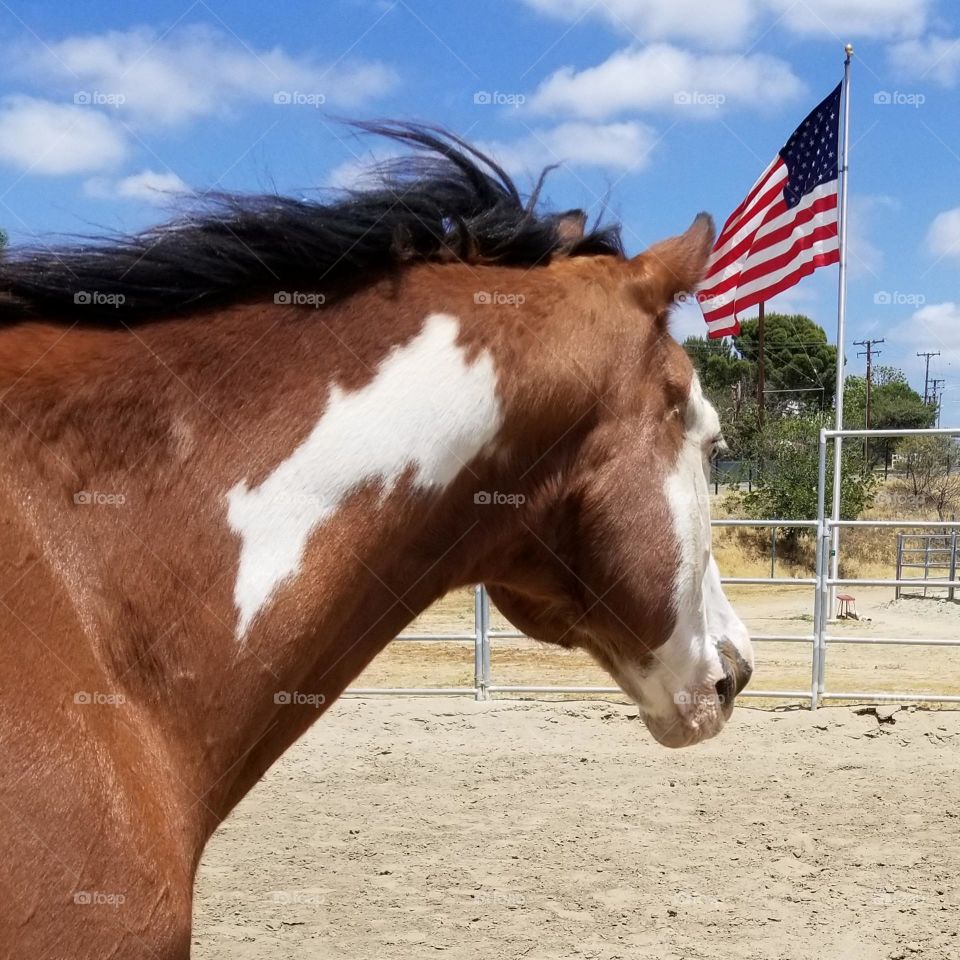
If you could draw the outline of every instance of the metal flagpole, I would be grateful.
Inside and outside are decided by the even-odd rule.
[[[842,147],[839,190],[838,227],[839,259],[837,341],[835,404],[835,430],[843,430],[843,405],[844,387],[846,298],[847,236],[847,206],[849,155],[850,71],[854,46],[848,43],[845,47],[845,54],[842,99],[842,124],[841,129]],[[840,520],[842,465],[842,438],[838,435],[834,440],[834,460],[831,516],[834,522]],[[839,526],[833,525],[831,540],[830,573],[831,579],[837,579],[839,558]],[[832,586],[828,593],[830,610],[824,612],[828,618],[835,605],[836,586]]]

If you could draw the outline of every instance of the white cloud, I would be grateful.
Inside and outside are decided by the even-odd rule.
[[[103,178],[88,180],[84,185],[84,190],[88,195],[103,199],[131,199],[161,205],[167,203],[175,195],[191,191],[185,182],[173,172],[160,172],[146,169],[138,173],[113,181]]]
[[[603,118],[629,110],[656,110],[701,117],[715,117],[725,108],[732,106],[777,106],[797,98],[804,90],[804,85],[786,62],[767,55],[701,55],[666,44],[656,44],[644,48],[619,51],[599,65],[579,71],[566,67],[559,69],[541,84],[531,99],[532,109],[546,113],[572,113],[580,117]]]
[[[871,240],[877,215],[885,210],[896,210],[899,205],[895,198],[884,195],[858,195],[849,197],[847,233],[848,267],[850,277],[854,279],[868,274],[878,279],[883,265],[883,251]]]
[[[567,167],[594,167],[633,172],[646,168],[658,136],[654,129],[640,122],[600,124],[574,121],[552,127],[527,129],[524,135],[514,140],[489,141],[477,144],[512,175],[539,174],[546,166],[557,164]],[[326,185],[333,188],[350,189],[376,186],[376,178],[369,175],[378,165],[400,157],[403,153],[397,150],[375,148],[336,165],[325,178]]]
[[[111,167],[123,159],[127,151],[124,134],[109,118],[94,110],[21,96],[12,96],[0,101],[0,160],[25,172],[47,175],[60,175],[91,172]]]
[[[931,36],[921,39],[909,39],[893,45],[888,52],[892,67],[905,77],[915,80],[931,81],[947,88],[954,88],[960,80],[960,38],[951,38],[936,36]]]
[[[648,166],[651,152],[658,138],[656,133],[650,126],[637,122],[595,124],[580,122],[567,122],[554,127],[530,131],[526,136],[515,141],[486,143],[483,148],[510,172],[538,172],[550,164],[561,164],[574,167],[596,167],[635,172]]]
[[[526,0],[527,4],[540,12],[572,22],[588,17],[602,17],[615,28],[643,40],[678,39],[692,40],[709,47],[736,46],[748,40],[760,3],[756,0],[727,0],[723,2],[705,3],[701,0],[605,0],[599,4],[594,0]]]
[[[814,281],[808,279],[803,283],[797,285],[780,294],[776,295],[765,303],[767,311],[791,315],[797,314],[812,315],[819,303],[819,292],[815,287]]]
[[[932,0],[802,0],[766,0],[771,10],[781,18],[778,22],[799,34],[832,37],[840,42],[860,36],[893,38],[916,36],[924,29]]]
[[[274,103],[277,96],[288,95],[288,109],[309,109],[309,105],[353,106],[386,91],[396,81],[393,71],[380,63],[343,63],[328,67],[313,59],[295,57],[276,47],[257,51],[229,36],[205,27],[191,27],[160,35],[155,30],[143,28],[72,37],[44,46],[21,46],[7,55],[13,66],[34,83],[54,84],[76,103],[111,109],[141,123],[172,125],[226,112],[241,102]]]
[[[160,198],[173,194],[189,192],[189,188],[181,178],[172,172],[159,172],[148,169],[136,174],[128,176],[120,180],[117,185],[117,193],[124,198],[147,200],[155,202]]]
[[[528,6],[542,13],[574,23],[590,18],[601,18],[614,28],[641,42],[655,40],[686,40],[707,48],[743,48],[774,15],[774,24],[799,34],[832,37],[840,41],[862,37],[900,38],[917,36],[924,30],[933,0],[773,0],[731,0],[709,3],[700,0],[525,0]]]
[[[674,339],[681,343],[689,337],[706,338],[708,332],[700,306],[690,299],[686,299],[670,310],[668,326],[669,332]]]
[[[915,345],[924,344],[923,349],[940,350],[939,364],[956,367],[960,365],[960,304],[952,301],[923,305],[913,313],[909,319],[903,321],[887,333],[890,339],[897,343],[906,344],[910,349],[910,355],[907,359],[907,367],[915,368],[919,365],[912,355],[915,351]]]
[[[932,222],[927,234],[926,241],[928,249],[936,256],[960,259],[960,206],[937,214]]]

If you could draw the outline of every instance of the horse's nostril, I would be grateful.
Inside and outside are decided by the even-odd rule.
[[[732,703],[737,693],[735,680],[731,674],[725,672],[724,677],[716,683],[715,687],[719,703],[722,706]]]
[[[723,698],[720,702],[732,708],[734,698],[743,690],[750,679],[753,671],[752,665],[743,657],[732,642],[724,637],[717,646],[724,673],[723,679],[716,684],[717,695]]]

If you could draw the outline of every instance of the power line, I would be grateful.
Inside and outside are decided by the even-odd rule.
[[[865,415],[865,426],[868,431],[870,426],[873,359],[875,355],[879,355],[881,351],[873,349],[876,345],[884,343],[884,339],[870,339],[854,342],[854,346],[864,346],[866,350],[858,352],[858,356],[866,356],[866,392]],[[869,464],[868,448],[869,438],[864,437],[864,460]]]
[[[938,387],[942,388],[945,383],[945,379],[935,378],[931,380],[931,398],[936,410],[936,425],[940,427],[940,420],[941,406],[943,390],[941,388],[938,394]]]
[[[924,400],[924,403],[929,403],[929,392],[928,388],[929,382],[929,366],[931,357],[940,357],[940,351],[931,352],[917,352],[916,356],[925,358]]]

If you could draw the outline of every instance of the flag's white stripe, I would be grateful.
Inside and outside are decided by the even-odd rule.
[[[781,193],[776,194],[774,199],[758,206],[757,201],[771,189],[780,184],[785,184],[789,174],[787,169],[784,165],[774,173],[769,182],[755,199],[751,207],[744,211],[734,233],[720,246],[715,248],[711,256],[711,262],[716,262],[723,258],[729,251],[733,247],[749,236],[758,229],[771,205],[783,198]],[[711,269],[708,264],[708,278]]]
[[[744,215],[752,204],[756,202],[757,198],[764,191],[759,188],[770,175],[773,170],[782,160],[778,153],[768,165],[750,188],[745,195],[744,200],[738,205],[727,219],[721,234],[727,229],[727,225],[732,221],[735,215],[739,220]],[[748,206],[747,202],[747,198],[751,198]]]
[[[789,209],[779,216],[772,219],[758,230],[754,242],[756,243],[778,229],[788,224],[800,214],[821,199],[837,194],[837,181],[833,180],[819,186],[804,196],[796,206]],[[833,220],[837,220],[837,208],[834,207],[817,215],[817,217],[829,215]],[[805,232],[813,227],[803,223],[802,228]]]
[[[753,242],[756,243],[774,231],[790,223],[800,214],[819,200],[836,192],[836,181],[831,181],[817,187],[807,195],[795,206],[766,224],[757,232]],[[768,251],[778,250],[783,253],[783,243],[788,246],[795,239],[791,237],[786,241],[743,259],[732,261],[717,275],[712,277],[708,275],[702,283],[700,289],[707,290],[744,271],[748,267],[777,255]],[[837,208],[832,208],[816,215],[807,223],[800,225],[798,229],[805,233],[812,230],[817,226],[837,220]]]
[[[817,214],[791,234],[782,240],[763,249],[750,254],[741,263],[741,272],[745,273],[759,267],[764,263],[786,254],[799,238],[811,234],[820,227],[831,225],[837,221],[836,210],[832,209]]]
[[[839,237],[833,236],[817,242],[803,251],[778,271],[764,275],[721,296],[727,298],[727,304],[744,300],[752,294],[773,286],[805,264],[817,257],[839,249]],[[715,330],[729,325],[735,312],[731,309],[730,313],[706,322],[709,330]],[[705,313],[711,311],[710,301],[704,301],[702,305]]]

